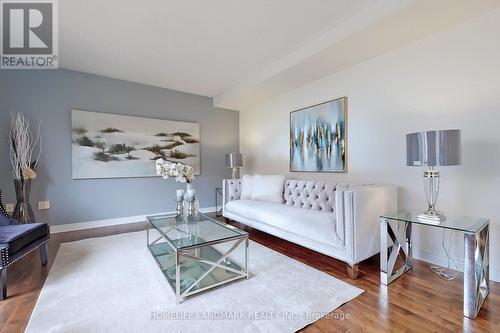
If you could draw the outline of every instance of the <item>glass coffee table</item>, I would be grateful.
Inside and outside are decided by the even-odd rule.
[[[177,305],[187,297],[240,279],[248,278],[248,250],[249,242],[248,233],[199,213],[196,217],[187,219],[179,218],[172,215],[166,215],[148,216],[146,224],[147,234],[147,246],[176,295]]]

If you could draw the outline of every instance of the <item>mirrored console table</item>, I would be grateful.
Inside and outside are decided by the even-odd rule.
[[[222,202],[223,198],[223,189],[221,188],[216,188],[215,191],[215,204],[216,216],[222,216],[223,214],[223,210],[222,206],[223,206]],[[219,205],[219,200],[220,198],[221,205]]]
[[[489,220],[483,218],[449,217],[438,224],[429,223],[418,218],[419,212],[404,211],[380,216],[380,224],[381,249],[388,249],[380,252],[381,275],[381,284],[388,285],[412,268],[412,225],[416,224],[436,229],[448,229],[464,233],[464,299],[463,304],[465,316],[472,319],[476,317],[489,292]],[[402,261],[402,265],[396,267],[398,256]]]

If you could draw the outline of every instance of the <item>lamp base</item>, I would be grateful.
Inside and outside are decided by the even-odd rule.
[[[240,169],[238,168],[232,168],[232,179],[240,179]]]
[[[446,216],[439,212],[432,209],[430,209],[418,215],[418,220],[423,223],[434,224],[440,224],[441,222],[446,220]]]

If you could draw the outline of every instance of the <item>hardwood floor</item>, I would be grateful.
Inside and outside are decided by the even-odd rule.
[[[379,283],[379,262],[376,256],[360,264],[358,279],[353,281],[347,277],[344,263],[334,259],[261,232],[235,223],[230,223],[249,231],[252,240],[365,290],[363,294],[331,313],[328,318],[323,318],[304,328],[301,332],[451,332],[500,332],[500,283],[490,282],[491,291],[475,321],[463,317],[462,300],[462,276],[451,282],[443,281],[430,272],[427,263],[416,260],[414,268],[389,286],[384,286]],[[8,299],[0,303],[0,324],[1,332],[23,332],[26,326],[35,303],[61,243],[142,230],[144,229],[144,223],[131,224],[54,234],[48,244],[48,256],[49,262],[46,267],[41,267],[37,251],[8,268]]]

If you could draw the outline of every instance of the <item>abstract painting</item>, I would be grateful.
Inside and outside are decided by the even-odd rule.
[[[195,123],[164,120],[76,110],[71,110],[72,132],[72,167],[74,179],[138,177],[156,177],[155,161],[160,158],[173,162],[179,162],[192,166],[196,175],[200,175],[200,131],[199,124]]]
[[[341,98],[295,111],[290,113],[290,171],[295,172],[347,172],[346,151],[347,147],[346,136],[347,104],[347,97]]]

